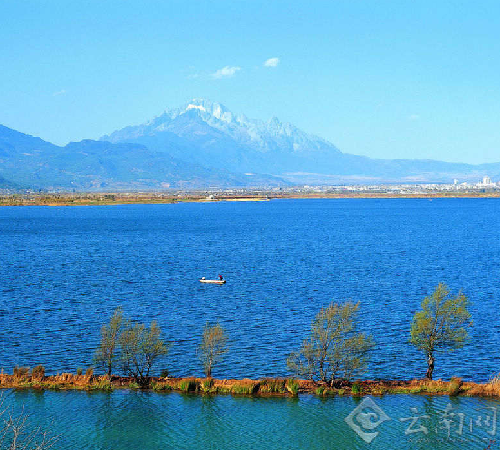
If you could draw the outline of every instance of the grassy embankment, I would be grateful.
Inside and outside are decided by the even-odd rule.
[[[201,394],[221,394],[267,396],[295,396],[299,394],[312,394],[323,397],[339,395],[365,395],[408,394],[452,395],[500,397],[500,378],[496,378],[485,384],[466,382],[454,377],[449,381],[436,380],[388,381],[371,381],[339,382],[333,385],[306,380],[275,378],[267,378],[259,380],[244,379],[240,380],[231,379],[197,378],[193,377],[183,378],[172,378],[152,377],[148,389],[158,392],[187,392]],[[38,366],[31,371],[27,368],[15,368],[13,374],[0,373],[0,389],[18,389],[111,391],[115,389],[140,389],[139,385],[130,377],[106,376],[95,376],[90,368],[85,374],[80,371],[76,374],[64,373],[46,377],[43,369]]]

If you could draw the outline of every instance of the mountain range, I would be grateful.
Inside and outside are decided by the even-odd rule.
[[[0,125],[0,189],[29,189],[91,191],[114,190],[122,191],[133,190],[196,189],[240,187],[245,188],[267,186],[284,186],[286,182],[276,177],[256,174],[240,174],[231,172],[223,168],[207,168],[192,162],[178,160],[167,153],[153,151],[142,145],[130,143],[112,143],[104,141],[86,140],[70,143],[63,147],[57,146],[39,138],[24,134]]]
[[[500,163],[475,165],[426,160],[382,160],[343,153],[330,142],[301,130],[289,123],[282,123],[275,117],[267,121],[250,119],[242,114],[235,114],[219,103],[201,99],[194,99],[179,108],[167,110],[153,119],[141,125],[125,127],[99,139],[73,142],[61,147],[0,125],[0,188],[72,189],[77,190],[154,190],[171,188],[182,189],[285,186],[292,183],[307,184],[418,182],[450,182],[454,177],[464,181],[477,180],[486,174],[495,179],[500,178]]]

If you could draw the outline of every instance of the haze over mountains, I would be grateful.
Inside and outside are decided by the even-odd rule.
[[[260,187],[282,186],[292,183],[323,184],[346,183],[427,182],[450,182],[455,178],[466,180],[479,180],[484,174],[496,179],[500,178],[500,163],[476,165],[443,162],[430,160],[382,160],[343,153],[331,143],[319,137],[308,134],[289,123],[282,123],[275,117],[267,121],[249,119],[241,114],[235,114],[219,103],[195,98],[180,108],[168,110],[145,124],[127,127],[102,137],[99,141],[85,140],[61,147],[0,125],[0,188],[27,188],[91,190],[134,190],[174,188],[187,189],[218,187]]]

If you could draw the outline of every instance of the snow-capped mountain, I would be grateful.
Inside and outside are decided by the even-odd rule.
[[[334,145],[321,138],[306,133],[289,123],[281,123],[275,116],[268,121],[250,119],[242,114],[235,114],[219,103],[201,99],[193,99],[180,108],[167,110],[162,114],[145,124],[126,127],[100,139],[115,143],[120,142],[131,142],[143,144],[154,150],[167,152],[176,157],[212,167],[224,167],[229,170],[244,172],[280,173],[304,169],[304,163],[312,159],[339,156],[340,152]]]
[[[281,123],[275,116],[266,122],[261,120],[249,119],[244,114],[234,114],[222,104],[203,99],[193,99],[182,107],[168,110],[145,124],[134,127],[127,127],[101,139],[116,142],[166,132],[181,133],[177,126],[182,121],[177,119],[186,114],[190,118],[198,118],[211,127],[229,136],[240,144],[248,145],[261,152],[267,152],[279,149],[285,151],[297,153],[314,150],[327,150],[339,151],[333,145],[321,138],[306,133],[289,123]]]
[[[450,182],[453,178],[476,179],[486,174],[497,174],[500,168],[498,164],[473,165],[427,160],[383,160],[343,153],[331,143],[319,137],[307,133],[288,123],[282,123],[275,116],[267,121],[250,119],[242,114],[236,114],[219,103],[195,98],[179,108],[167,110],[156,118],[142,125],[126,127],[100,139],[118,143],[131,143],[144,145],[152,151],[166,153],[180,160],[211,168],[222,168],[241,173],[257,173],[274,175],[295,183],[318,184],[331,184],[346,182],[364,183],[379,182]]]
[[[382,160],[342,153],[334,145],[323,139],[306,133],[289,123],[281,123],[276,117],[266,121],[249,119],[241,114],[235,114],[221,104],[200,99],[190,101],[180,108],[168,110],[145,124],[127,127],[103,137],[100,141],[86,140],[61,147],[0,125],[0,189],[31,188],[93,190],[131,190],[175,188],[180,189],[235,187],[283,186],[289,183],[315,184],[407,182],[449,182],[454,178],[471,181],[490,175],[494,180],[500,179],[500,164],[471,165],[428,160]]]

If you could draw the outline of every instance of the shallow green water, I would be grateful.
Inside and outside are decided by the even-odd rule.
[[[481,399],[396,395],[373,398],[373,404],[365,398],[340,397],[323,399],[310,395],[305,395],[298,398],[254,398],[225,396],[205,397],[193,395],[165,394],[120,391],[109,393],[17,391],[4,393],[5,401],[19,412],[23,406],[30,415],[30,425],[50,429],[61,436],[55,448],[64,449],[272,449],[442,449],[461,448],[485,449],[491,441],[491,449],[498,448],[496,424],[493,420],[500,402]],[[368,444],[348,424],[345,420],[356,407],[360,409],[352,414],[353,423],[366,433],[379,433]],[[375,414],[367,421],[363,421],[363,413]],[[385,412],[387,420],[379,423]],[[444,416],[447,406],[453,408]],[[412,426],[412,417],[419,418]],[[370,430],[369,421],[376,425]]]

